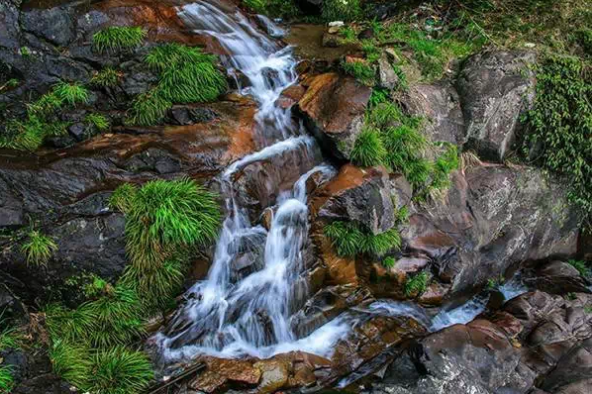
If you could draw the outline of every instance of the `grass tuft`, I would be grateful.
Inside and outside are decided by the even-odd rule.
[[[90,81],[91,85],[98,87],[113,87],[117,85],[119,81],[120,75],[116,70],[111,67],[105,67],[100,71],[93,76]]]
[[[50,346],[49,356],[54,374],[60,377],[79,388],[86,387],[88,378],[91,373],[89,360],[90,354],[90,350],[83,346],[77,346],[61,341],[57,341]]]
[[[150,362],[148,358],[144,353],[130,350],[123,347],[116,347],[111,349],[99,351],[92,356],[92,369],[93,373],[89,376],[88,391],[97,394],[133,394],[142,392],[153,378],[153,374]]]
[[[586,262],[579,260],[569,260],[568,263],[574,267],[579,273],[582,277],[587,278],[591,277],[592,275],[592,269],[587,266]]]
[[[322,16],[324,20],[328,22],[335,21],[353,21],[362,17],[363,13],[360,0],[324,0],[322,3]]]
[[[369,254],[374,256],[381,257],[391,251],[399,250],[401,246],[401,239],[398,231],[394,228],[383,233],[375,235],[364,229],[359,225],[352,222],[337,221],[325,226],[324,231],[325,235],[331,240],[333,245],[336,249],[338,255],[352,257],[362,254]]]
[[[364,167],[370,167],[382,164],[386,155],[386,151],[380,137],[380,131],[370,127],[366,127],[358,136],[355,142],[354,147],[351,153],[351,161],[355,164]]]
[[[53,93],[61,102],[67,104],[74,105],[78,103],[88,103],[88,90],[79,83],[72,83],[60,82],[54,86]]]
[[[134,184],[124,183],[117,188],[109,198],[109,208],[118,210],[123,213],[128,212],[131,208],[135,197],[137,193],[138,189]]]
[[[375,71],[373,67],[369,65],[362,61],[353,61],[349,62],[342,62],[342,67],[345,72],[353,77],[360,82],[366,85],[370,86],[374,85],[375,79]]]
[[[107,53],[114,54],[123,51],[128,51],[134,49],[142,43],[147,33],[140,27],[108,27],[94,34],[92,38],[92,46],[94,51],[101,53]]]
[[[422,270],[422,272],[408,278],[405,284],[404,292],[407,297],[415,297],[420,295],[424,293],[427,288],[428,276],[426,272]]]
[[[39,231],[31,231],[28,235],[28,241],[23,244],[21,248],[26,257],[27,263],[38,266],[47,264],[47,263],[53,254],[58,248],[53,239],[40,233]]]
[[[107,117],[101,114],[92,113],[92,114],[87,115],[85,119],[86,123],[87,123],[94,126],[97,130],[101,131],[105,131],[109,129],[110,125],[109,121]]]
[[[132,103],[132,107],[128,119],[126,119],[126,123],[134,125],[147,126],[153,125],[159,123],[166,115],[168,111],[172,106],[172,102],[163,98],[156,89],[152,90],[137,96]]]
[[[387,257],[382,261],[383,268],[390,269],[394,267],[396,262],[395,258],[391,256]]]
[[[14,379],[12,373],[12,369],[8,366],[0,366],[0,393],[5,394],[10,394],[14,385]]]

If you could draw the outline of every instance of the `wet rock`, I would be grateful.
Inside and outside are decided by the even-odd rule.
[[[581,292],[586,293],[590,292],[587,282],[573,266],[565,262],[557,261],[553,261],[535,270],[531,277],[525,278],[524,281],[529,286],[548,293],[555,294],[564,294],[572,292]]]
[[[349,159],[352,150],[357,136],[361,131],[364,121],[365,112],[371,93],[371,88],[357,83],[353,78],[340,76],[332,72],[315,77],[310,83],[306,92],[298,104],[298,111],[304,119],[306,124],[329,154],[339,159]]]
[[[55,7],[57,8],[31,10],[22,13],[21,22],[23,29],[47,40],[59,46],[65,46],[71,42],[75,37],[75,27],[74,22],[75,18],[72,14],[71,9],[67,7]]]
[[[72,394],[73,390],[72,386],[54,374],[46,374],[44,375],[40,375],[24,381],[12,390],[12,394]]]
[[[457,83],[467,129],[466,136],[468,146],[475,149],[482,157],[500,161],[504,159],[509,151],[515,139],[521,113],[530,106],[534,97],[534,89],[535,81],[533,71],[528,67],[536,61],[535,53],[530,52],[485,52],[469,58],[462,67]]]
[[[266,360],[258,362],[253,365],[254,368],[258,368],[261,372],[261,380],[259,385],[256,389],[258,393],[266,394],[275,392],[286,385],[288,383],[289,375],[289,367],[288,363],[277,360]]]
[[[18,18],[19,20],[19,13],[18,6],[13,2],[9,1],[0,2],[0,55],[1,53],[0,59],[4,60],[8,58],[4,56],[4,49],[14,50],[20,48],[19,38],[20,32]]]
[[[206,361],[207,367],[207,371],[203,373],[189,383],[189,387],[195,390],[199,390],[208,393],[212,393],[231,383],[237,383],[249,385],[256,385],[260,382],[262,374],[261,370],[253,366],[251,362],[245,361],[210,358]]]
[[[123,164],[124,168],[132,172],[143,172],[148,171],[160,174],[167,174],[179,172],[181,169],[181,160],[177,157],[164,150],[155,148],[150,148],[133,156],[132,156]]]
[[[4,190],[4,192],[0,194],[0,229],[15,228],[25,225],[25,219],[23,209],[23,205],[18,196],[8,190],[8,185],[0,177],[0,189]]]
[[[349,164],[342,167],[338,175],[318,190],[314,199],[315,210],[320,218],[324,218],[332,220],[341,220],[354,221],[363,225],[375,235],[390,230],[394,225],[394,206],[390,195],[388,174],[384,168],[380,167],[361,169]]]
[[[76,123],[68,127],[68,133],[77,140],[80,141],[84,140],[86,135],[87,131],[86,125],[83,123]]]
[[[189,125],[197,123],[204,123],[209,122],[216,119],[217,115],[214,111],[208,108],[196,107],[190,107],[174,106],[170,111],[170,115],[175,124],[182,125]]]
[[[438,141],[449,142],[461,146],[465,141],[465,125],[460,103],[460,99],[454,87],[448,82],[438,82],[430,85],[424,84],[418,84],[412,85],[403,100],[405,105],[411,114],[427,118],[428,121],[425,126],[424,131],[430,138],[434,142]]]
[[[158,81],[158,77],[154,74],[146,70],[144,66],[140,64],[135,64],[128,70],[126,70],[126,73],[120,84],[120,86],[124,93],[129,97],[133,97],[139,94],[144,93],[151,89]]]

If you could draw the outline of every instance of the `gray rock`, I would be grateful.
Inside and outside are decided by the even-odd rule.
[[[553,261],[535,270],[531,277],[524,278],[524,282],[530,287],[553,294],[565,294],[570,292],[583,293],[589,293],[590,290],[587,282],[573,266],[565,262],[559,261]]]
[[[68,7],[58,7],[49,9],[37,9],[23,12],[21,16],[21,23],[24,30],[28,31],[53,43],[60,46],[65,46],[75,39],[75,29],[74,18],[72,14],[72,9]]]
[[[0,48],[2,47],[14,50],[18,49],[20,46],[19,40],[20,30],[18,21],[19,13],[17,6],[10,2],[2,1],[0,4]],[[0,59],[4,60],[6,59],[3,55]]]
[[[81,141],[85,139],[85,135],[87,130],[85,124],[81,123],[76,123],[67,128],[69,129],[68,130],[69,134],[75,138],[76,140]]]
[[[379,60],[378,64],[379,86],[388,89],[392,89],[396,88],[399,84],[399,78],[390,62],[386,54],[383,54]]]
[[[469,58],[463,66],[457,81],[457,86],[465,119],[467,144],[476,150],[484,158],[502,161],[506,156],[515,140],[520,116],[523,111],[530,106],[534,98],[534,89],[535,83],[534,72],[528,67],[536,61],[535,53],[530,52],[485,52]]]

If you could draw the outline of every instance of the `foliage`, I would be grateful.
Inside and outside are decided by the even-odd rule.
[[[374,84],[375,76],[375,70],[364,62],[362,61],[352,61],[350,62],[343,62],[342,65],[343,70],[348,74],[352,76],[362,83],[370,86]]]
[[[547,58],[537,74],[536,97],[533,107],[524,118],[528,128],[525,139],[526,149],[542,166],[566,176],[571,183],[570,199],[583,213],[584,228],[592,229],[592,158],[592,87],[592,68],[589,63],[574,57],[555,56]]]
[[[459,165],[458,150],[456,145],[449,143],[443,143],[445,150],[443,154],[439,156],[434,164],[431,176],[432,180],[431,179],[430,189],[441,189],[449,186],[450,183],[449,178],[449,174],[454,170],[458,169]]]
[[[396,262],[394,258],[395,257],[389,256],[382,261],[383,268],[384,267],[388,269],[393,268]]]
[[[387,103],[389,100],[390,93],[388,89],[378,88],[374,88],[372,91],[368,104],[368,105],[370,109],[374,109],[377,105],[385,103]]]
[[[592,29],[588,28],[583,28],[577,32],[577,38],[581,46],[586,54],[592,56]]]
[[[126,123],[134,125],[147,126],[153,125],[158,123],[166,116],[167,112],[172,106],[172,102],[162,97],[156,89],[152,90],[137,96],[132,103],[132,105],[128,119],[126,119]]]
[[[138,189],[135,185],[129,183],[125,183],[117,187],[109,199],[109,208],[118,210],[124,214],[130,210]]]
[[[12,369],[8,366],[0,366],[0,394],[9,394],[11,391],[14,384],[14,379],[12,375]]]
[[[420,295],[425,292],[427,287],[428,277],[427,272],[423,271],[409,278],[408,278],[405,284],[404,291],[407,297]]]
[[[568,263],[574,267],[579,273],[582,277],[587,278],[591,276],[592,275],[592,271],[591,270],[584,261],[578,260],[569,260]]]
[[[126,214],[126,231],[127,249],[133,265],[145,272],[160,268],[163,262],[180,249],[206,245],[216,237],[221,217],[215,194],[211,193],[191,179],[182,179],[174,181],[167,181],[157,180],[146,183],[135,195],[130,208]]]
[[[429,162],[421,156],[427,144],[424,136],[416,129],[407,125],[400,125],[402,126],[388,128],[384,133],[384,144],[387,151],[385,161],[388,166],[395,171],[401,172],[413,186],[423,185],[427,180],[431,170]]]
[[[110,67],[105,67],[100,71],[93,76],[90,81],[91,84],[97,87],[113,87],[117,85],[120,77],[120,75],[114,68]]]
[[[499,288],[505,281],[505,279],[503,275],[499,275],[498,277],[488,279],[486,287],[488,288],[486,289],[493,290]]]
[[[52,255],[58,248],[53,239],[40,233],[39,231],[32,231],[28,233],[28,241],[23,244],[21,248],[26,257],[27,263],[39,266],[40,265],[44,265],[48,262]]]
[[[294,0],[242,0],[248,7],[261,14],[266,14],[277,17],[292,19],[300,15],[300,10]]]
[[[322,4],[322,16],[324,20],[328,22],[335,21],[351,21],[356,20],[363,16],[360,0],[325,0]]]
[[[359,225],[352,222],[337,221],[325,226],[324,230],[324,234],[332,241],[332,245],[336,248],[338,255],[352,257],[362,254],[368,254],[380,257],[391,251],[400,249],[401,243],[401,239],[398,231],[394,228],[383,233],[375,235]]]
[[[339,31],[339,34],[346,40],[351,42],[356,41],[357,37],[356,31],[350,26],[346,26]]]
[[[92,38],[92,46],[95,51],[101,53],[109,53],[113,54],[121,51],[132,50],[141,44],[145,38],[146,32],[140,27],[114,27],[116,26],[106,28],[94,34]]]
[[[383,161],[386,155],[386,151],[382,143],[380,136],[380,131],[374,128],[366,127],[362,131],[358,136],[355,142],[354,147],[351,153],[351,161],[355,164],[364,167],[370,167],[380,165]]]
[[[104,131],[109,129],[110,125],[108,118],[101,114],[93,113],[86,116],[85,121],[95,127],[100,131]]]
[[[153,376],[149,359],[144,353],[130,350],[123,347],[117,347],[96,352],[92,358],[92,369],[93,373],[89,376],[88,391],[97,394],[129,394],[140,393],[146,388]]]
[[[84,103],[88,102],[88,90],[79,83],[72,83],[60,82],[54,86],[53,92],[58,99],[63,103],[67,104],[74,105],[78,103]]]
[[[18,339],[14,334],[14,330],[10,328],[4,328],[0,333],[0,351],[18,347]]]
[[[88,378],[91,373],[89,360],[90,354],[90,350],[83,346],[76,346],[60,340],[58,340],[50,346],[49,355],[52,365],[53,372],[65,380],[77,387],[85,387],[87,383]]]

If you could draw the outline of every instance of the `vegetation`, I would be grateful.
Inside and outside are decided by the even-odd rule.
[[[408,278],[405,284],[404,290],[406,297],[416,296],[420,295],[424,293],[427,287],[428,278],[428,274],[424,271]]]
[[[109,129],[110,128],[110,124],[108,118],[103,115],[94,113],[86,116],[85,121],[89,124],[95,127],[100,131],[105,131]]]
[[[154,89],[145,93],[139,95],[133,100],[129,118],[125,122],[135,125],[146,126],[157,124],[166,116],[167,112],[173,105],[170,101],[165,99],[159,94],[157,90]]]
[[[592,276],[592,271],[587,265],[584,261],[576,260],[569,260],[568,263],[574,267],[580,274],[581,276],[585,278],[590,278],[588,277]]]
[[[0,366],[0,393],[3,394],[9,394],[11,391],[14,384],[14,380],[12,375],[12,371],[10,367],[8,366]]]
[[[351,222],[337,221],[325,226],[324,231],[325,235],[332,241],[332,245],[336,248],[338,255],[343,256],[353,257],[357,255],[366,254],[378,257],[382,257],[390,251],[399,250],[401,246],[401,239],[398,231],[394,228],[383,233],[375,235],[358,224]]]
[[[62,103],[72,105],[79,103],[86,103],[88,100],[88,90],[78,83],[71,83],[61,82],[54,86],[53,92],[58,99]]]
[[[537,73],[536,97],[534,105],[524,118],[528,128],[525,145],[530,157],[542,166],[565,176],[571,183],[570,199],[582,212],[583,227],[592,231],[592,148],[592,89],[592,66],[583,60],[574,57],[552,56],[545,61]]]
[[[121,185],[114,191],[109,200],[109,208],[118,210],[123,213],[127,213],[131,209],[134,198],[138,190],[136,186],[128,183],[125,183]]]
[[[349,62],[343,62],[342,65],[343,70],[348,74],[352,76],[362,83],[370,86],[374,84],[375,74],[374,69],[363,61],[353,61]]]
[[[88,387],[90,392],[100,394],[137,393],[142,392],[146,387],[153,377],[150,361],[144,353],[130,350],[122,347],[115,347],[110,349],[97,352],[92,359],[92,367],[93,373],[89,377]]]
[[[353,149],[351,153],[351,161],[357,165],[364,167],[370,167],[382,164],[387,153],[380,138],[380,131],[371,127],[366,127],[357,138]]]
[[[358,19],[363,16],[363,13],[360,0],[325,0],[322,4],[322,16],[325,21],[352,21]]]
[[[274,17],[278,17],[292,19],[300,15],[300,10],[293,0],[244,0],[245,5],[260,14],[266,14]]]
[[[498,277],[488,279],[486,287],[488,288],[486,289],[493,290],[499,288],[505,281],[505,279],[503,275],[499,275]]]
[[[105,67],[100,71],[93,76],[90,81],[91,85],[98,87],[113,87],[117,85],[119,81],[120,75],[114,68],[110,67]]]
[[[134,49],[142,43],[145,37],[146,33],[141,27],[108,27],[94,34],[92,38],[92,46],[95,51],[101,53],[107,53],[114,54],[123,51],[128,51]]]
[[[387,256],[382,262],[382,265],[386,268],[388,269],[393,268],[396,262],[395,258],[391,256]]]
[[[39,231],[31,231],[28,235],[28,241],[23,244],[21,248],[26,257],[27,263],[34,265],[45,265],[49,260],[53,254],[58,248],[53,239],[40,233]]]

